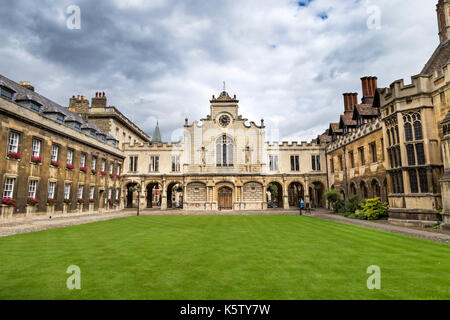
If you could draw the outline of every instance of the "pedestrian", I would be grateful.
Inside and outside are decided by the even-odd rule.
[[[299,200],[300,204],[300,214],[301,216],[303,209],[304,211],[305,204],[303,199],[301,199]]]

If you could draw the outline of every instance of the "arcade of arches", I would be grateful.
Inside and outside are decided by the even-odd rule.
[[[284,179],[269,181],[258,179],[248,180],[225,177],[219,180],[182,179],[173,180],[129,181],[125,184],[126,208],[136,208],[140,198],[140,208],[159,209],[163,210],[170,209],[201,210],[258,210],[282,208],[286,209],[299,207],[301,199],[312,208],[325,207],[326,203],[324,195],[325,191],[325,181],[316,181],[308,182],[303,179],[292,180]]]

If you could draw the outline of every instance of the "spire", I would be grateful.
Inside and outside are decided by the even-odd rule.
[[[159,122],[157,122],[151,142],[154,143],[160,143],[162,142],[161,137],[159,126]]]

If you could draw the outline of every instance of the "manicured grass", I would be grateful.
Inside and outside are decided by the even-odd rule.
[[[450,299],[450,246],[432,242],[304,216],[140,216],[8,237],[0,239],[0,299]],[[66,289],[66,270],[71,264],[81,267],[81,291]],[[381,269],[381,290],[368,290],[366,268],[371,265],[378,265]]]

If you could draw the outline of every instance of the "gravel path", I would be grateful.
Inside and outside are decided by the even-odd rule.
[[[136,215],[136,210],[126,210],[101,214],[70,214],[50,217],[46,215],[27,218],[18,218],[13,220],[9,220],[0,221],[0,237],[51,229],[90,223],[100,221],[104,221]],[[315,210],[309,215],[313,217],[361,226],[374,229],[401,234],[414,237],[450,244],[450,234],[437,231],[429,231],[416,228],[410,228],[393,225],[386,221],[370,221],[350,219],[339,215],[330,214],[328,210]],[[231,211],[215,212],[169,210],[163,211],[156,209],[154,210],[143,210],[140,215],[242,215],[269,215],[280,214],[298,215],[298,210],[284,210],[280,209],[261,211],[251,211],[235,212]]]
[[[430,231],[424,230],[417,228],[412,228],[399,226],[390,224],[388,221],[372,221],[353,219],[348,218],[338,215],[329,213],[321,210],[320,212],[315,212],[310,216],[324,219],[361,226],[374,229],[395,233],[429,240],[443,243],[450,244],[450,234],[438,231]]]

